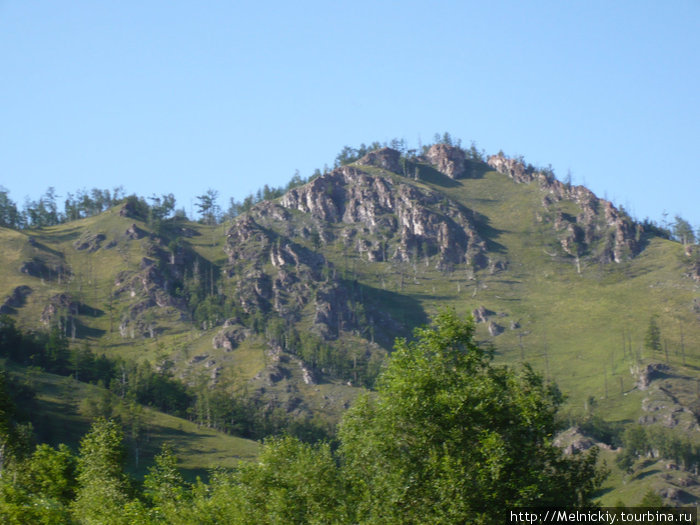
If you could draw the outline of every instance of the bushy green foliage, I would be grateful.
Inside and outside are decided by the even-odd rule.
[[[415,342],[398,341],[388,368],[379,380],[377,392],[363,397],[344,417],[336,453],[328,443],[306,444],[290,436],[267,440],[256,462],[241,465],[232,472],[216,472],[209,483],[186,484],[176,467],[176,459],[168,447],[161,451],[140,489],[123,473],[124,451],[122,430],[115,421],[98,419],[82,441],[77,459],[64,448],[40,447],[26,463],[25,473],[18,483],[0,482],[0,511],[9,523],[22,523],[21,511],[31,506],[30,518],[39,523],[152,523],[303,524],[342,523],[502,523],[505,507],[555,505],[573,508],[588,504],[601,479],[592,454],[568,457],[552,445],[556,411],[562,399],[559,391],[527,367],[519,372],[492,364],[490,354],[474,343],[472,322],[463,323],[450,311],[439,314],[431,326],[417,330]]]
[[[66,524],[73,523],[69,507],[74,497],[77,484],[76,477],[76,459],[67,446],[61,445],[56,449],[44,444],[37,446],[33,454],[16,465],[0,479],[0,518],[3,523],[32,524]]]
[[[308,524],[345,523],[343,508],[345,495],[335,460],[328,445],[308,445],[290,437],[267,441],[257,463],[244,465],[232,475],[222,474],[213,479],[209,507],[216,510],[221,523],[237,523],[246,524],[261,523]]]
[[[673,225],[673,232],[674,238],[680,242],[684,245],[689,244],[693,244],[696,240],[695,233],[691,225],[684,219],[680,216],[676,215]]]
[[[697,469],[700,464],[700,444],[686,436],[682,436],[670,429],[658,426],[629,425],[622,436],[622,450],[616,459],[618,466],[625,471],[631,472],[635,463],[639,458],[648,457],[664,458],[674,461],[688,470]]]
[[[95,423],[91,431],[82,439],[78,459],[78,473],[77,477],[78,487],[72,506],[74,513],[80,522],[89,524],[128,523],[123,518],[123,509],[129,500],[129,482],[123,472],[123,468],[126,454],[123,443],[123,433],[117,423],[111,420],[98,419]]]
[[[344,417],[339,434],[341,456],[357,502],[358,519],[364,523],[420,523],[503,522],[497,511],[503,507],[552,505],[573,506],[589,504],[600,479],[595,467],[596,453],[567,458],[551,442],[556,429],[555,414],[562,401],[559,391],[526,366],[521,372],[492,364],[490,354],[475,344],[473,322],[462,323],[452,312],[445,311],[437,316],[430,327],[416,330],[416,342],[398,341],[387,369],[380,378],[376,395],[365,395]]]

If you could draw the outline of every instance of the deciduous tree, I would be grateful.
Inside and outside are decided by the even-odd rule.
[[[573,507],[588,504],[601,479],[595,467],[596,453],[567,457],[551,442],[556,429],[555,414],[562,401],[560,392],[527,366],[519,371],[493,364],[491,354],[475,344],[473,321],[461,322],[452,311],[442,311],[429,327],[416,330],[414,342],[398,341],[387,368],[378,381],[377,393],[361,397],[343,419],[340,431],[340,452],[346,479],[350,482],[359,523],[503,523],[502,509],[508,507],[558,505]]]

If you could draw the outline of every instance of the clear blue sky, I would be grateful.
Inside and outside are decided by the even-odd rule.
[[[700,81],[700,4],[699,0],[651,1],[365,1],[339,2],[317,1],[108,1],[0,0],[0,183],[20,205],[26,196],[36,199],[51,185],[61,194],[81,188],[122,186],[143,196],[172,192],[189,214],[191,200],[211,187],[220,191],[222,207],[231,196],[241,199],[264,184],[284,185],[298,168],[303,176],[332,162],[342,146],[404,138],[414,146],[446,131],[491,153],[523,154],[532,164],[552,165],[561,179],[570,169],[575,183],[584,183],[598,194],[626,207],[638,218],[679,214],[700,227]]]

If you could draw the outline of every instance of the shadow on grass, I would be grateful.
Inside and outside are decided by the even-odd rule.
[[[461,176],[460,179],[482,179],[486,173],[493,170],[488,165],[483,162],[479,162],[470,160],[465,160],[465,168],[464,175]]]
[[[53,446],[64,443],[77,450],[80,439],[90,430],[90,422],[86,419],[79,416],[69,402],[61,402],[44,399],[36,399],[37,410],[30,418],[39,442],[46,442]]]
[[[418,301],[400,293],[377,288],[354,281],[345,281],[345,286],[352,291],[354,297],[364,305],[374,332],[375,341],[386,350],[392,350],[395,337],[407,337],[411,335],[414,328],[426,324],[428,320],[428,316]],[[367,331],[369,327],[360,327],[363,331],[364,336],[369,339],[372,335]]]
[[[49,247],[44,244],[37,241],[35,237],[31,236],[29,241],[30,245],[39,250],[48,253],[61,259],[64,259],[64,254],[59,251]],[[51,238],[53,239],[53,235]]]
[[[653,469],[643,472],[641,472],[632,477],[633,480],[640,480],[661,472],[661,470],[659,469]]]
[[[595,493],[595,497],[597,498],[602,496],[608,493],[613,491],[613,488],[611,487],[608,487],[600,489]]]
[[[98,308],[92,307],[84,303],[80,303],[79,307],[81,315],[86,315],[91,317],[95,317],[95,318],[104,316],[104,311]]]
[[[418,180],[439,186],[445,188],[453,188],[461,186],[458,182],[433,168],[433,167],[423,164],[414,164],[409,169],[414,170],[417,166],[418,172]]]
[[[473,220],[475,228],[479,235],[485,240],[486,246],[488,252],[502,254],[507,252],[506,247],[495,240],[504,232],[491,226],[489,218],[484,215],[474,213]]]
[[[43,240],[49,239],[53,242],[61,243],[71,241],[77,239],[83,233],[83,229],[79,227],[74,227],[64,230],[63,232],[59,233],[54,232],[50,233],[46,233],[42,234],[39,230],[37,237]]]
[[[76,336],[78,339],[91,338],[98,338],[103,337],[107,330],[91,327],[84,324],[79,321],[76,321]]]

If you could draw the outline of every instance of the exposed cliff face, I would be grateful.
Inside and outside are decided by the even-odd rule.
[[[303,310],[309,305],[314,309],[313,327],[316,332],[325,339],[335,338],[341,329],[352,327],[353,323],[347,304],[348,294],[337,281],[332,281],[326,277],[335,271],[323,256],[259,224],[252,216],[257,215],[259,220],[271,216],[282,218],[289,213],[282,208],[274,209],[270,206],[263,206],[235,223],[228,232],[225,250],[228,257],[227,276],[236,282],[236,299],[246,313],[274,311],[286,320],[294,322],[299,319]]]
[[[437,266],[468,262],[477,266],[485,265],[485,245],[472,225],[472,213],[441,195],[384,177],[370,175],[353,167],[342,167],[315,180],[305,186],[293,189],[282,197],[281,205],[308,214],[321,221],[351,225],[356,226],[344,234],[348,242],[354,242],[357,250],[366,253],[369,260],[385,260],[389,258],[406,261],[418,255],[431,257],[437,255]]]
[[[129,303],[122,313],[119,328],[120,335],[125,338],[146,337],[152,338],[161,331],[159,318],[166,314],[173,314],[182,321],[188,321],[190,317],[185,300],[174,294],[174,282],[184,276],[185,268],[193,266],[195,255],[179,246],[169,250],[164,248],[161,241],[157,238],[145,245],[145,251],[148,256],[141,259],[138,270],[124,270],[115,277],[112,297],[116,300]],[[133,226],[128,230],[138,230]],[[132,241],[141,237],[133,237]]]
[[[466,169],[466,158],[465,153],[461,148],[443,144],[435,144],[430,147],[424,156],[425,160],[439,171],[452,179],[456,179],[464,176]]]
[[[545,193],[542,203],[543,207],[549,211],[555,203],[565,200],[576,202],[581,212],[575,217],[554,211],[553,225],[556,230],[562,232],[560,238],[563,251],[572,256],[592,255],[603,262],[621,262],[638,254],[641,249],[640,237],[643,232],[642,227],[615,207],[611,202],[599,198],[585,186],[574,186],[563,183],[547,173],[539,172],[531,165],[525,165],[522,160],[508,158],[501,154],[488,157],[487,164],[498,172],[506,174],[518,183],[529,183],[536,182]]]

